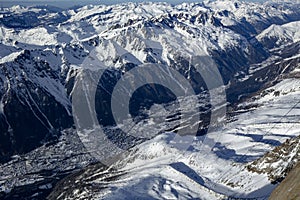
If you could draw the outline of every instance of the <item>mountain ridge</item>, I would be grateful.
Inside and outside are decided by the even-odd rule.
[[[172,133],[157,135],[144,143],[132,140],[124,140],[133,145],[133,150],[124,162],[130,160],[126,165],[120,163],[120,169],[128,172],[125,176],[133,186],[126,185],[123,181],[105,183],[107,188],[93,188],[109,199],[114,197],[109,188],[118,188],[115,194],[123,195],[135,191],[134,186],[142,185],[141,191],[150,191],[149,197],[166,198],[180,196],[184,198],[200,196],[195,190],[199,189],[207,199],[228,197],[254,198],[264,191],[267,197],[275,186],[271,184],[266,173],[261,175],[245,171],[244,163],[250,162],[263,156],[265,152],[282,143],[288,138],[296,136],[297,114],[286,114],[295,127],[285,134],[281,134],[289,124],[281,119],[279,106],[287,113],[290,105],[294,105],[299,85],[296,79],[299,73],[299,42],[297,38],[297,29],[292,27],[300,21],[299,5],[274,3],[259,4],[236,1],[213,1],[201,3],[186,3],[173,6],[166,3],[132,3],[107,6],[101,5],[59,10],[49,7],[15,7],[0,9],[0,38],[1,44],[0,59],[0,135],[1,139],[0,148],[3,167],[23,166],[32,165],[39,169],[45,166],[55,173],[55,166],[64,164],[64,156],[59,154],[58,159],[44,158],[58,164],[54,165],[18,160],[18,155],[30,155],[49,147],[50,153],[54,149],[57,155],[57,145],[66,146],[76,147],[81,141],[64,143],[65,131],[74,133],[74,114],[72,108],[74,88],[82,72],[90,67],[84,65],[96,51],[98,65],[107,69],[102,77],[103,87],[111,92],[121,76],[143,64],[162,64],[180,72],[204,100],[196,105],[203,114],[202,130],[208,129],[210,105],[206,103],[205,85],[189,59],[194,56],[210,56],[216,64],[221,74],[226,88],[228,109],[233,111],[226,116],[229,122],[219,138],[217,131],[209,135],[215,143],[212,149],[204,145],[204,153],[215,163],[208,161],[215,168],[209,169],[199,161],[206,158],[200,156],[203,133],[187,153],[190,157],[186,159],[181,157],[183,153],[172,148]],[[101,89],[97,94],[99,113],[108,113],[103,123],[113,124],[109,110],[110,105],[105,103],[110,96]],[[7,174],[2,174],[1,187],[2,195],[14,195],[14,185],[17,179],[4,180]],[[155,94],[159,94],[166,99],[173,99],[166,89],[152,85],[148,91],[156,91],[148,96],[154,98]],[[92,162],[90,158],[75,157],[74,162],[70,162],[72,170],[76,169],[76,159],[84,160],[82,168]],[[172,125],[169,130],[176,131],[182,127],[176,126],[177,112],[168,118]],[[152,112],[164,110],[151,104],[146,106],[145,116],[151,116]],[[19,187],[35,184],[35,179],[30,176]],[[140,163],[148,165],[151,173],[143,180],[142,172],[148,172]],[[19,167],[20,174],[39,173]],[[140,176],[135,180],[132,167],[140,169]],[[276,130],[268,128],[269,123],[279,124]],[[183,184],[175,182],[178,174],[183,177]],[[199,174],[198,178],[184,177],[194,172]],[[161,156],[167,160],[161,163],[159,149],[166,153]],[[173,152],[181,158],[176,161],[170,157]],[[92,182],[98,180],[88,177],[97,172],[90,171],[87,177]],[[144,116],[135,116],[138,123],[142,122]],[[64,195],[73,195],[73,191],[67,190]],[[165,113],[158,112],[158,117],[165,117]],[[146,187],[152,184],[156,186],[153,190]],[[217,164],[227,167],[224,172]],[[285,38],[274,46],[273,42],[281,39]],[[124,139],[122,134],[114,139]],[[184,104],[186,111],[189,111],[188,105]],[[153,165],[156,161],[162,165]],[[56,190],[50,196],[56,196]],[[65,168],[57,167],[63,172]],[[137,92],[137,100],[141,99]],[[212,172],[215,169],[221,173]],[[135,105],[143,104],[138,101]],[[48,185],[43,182],[38,184]]]

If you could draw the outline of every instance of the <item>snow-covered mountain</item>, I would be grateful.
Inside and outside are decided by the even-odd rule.
[[[298,28],[300,24],[299,20],[294,22],[289,23],[282,25],[275,25],[277,24],[272,25],[257,36],[257,39],[262,43],[269,48],[279,47],[279,46],[290,43],[295,43],[299,41],[300,41],[299,28]]]
[[[143,198],[220,199],[228,197],[266,198],[275,186],[271,184],[267,173],[258,174],[247,170],[247,162],[254,161],[289,138],[299,135],[297,96],[299,92],[299,60],[300,46],[298,25],[300,20],[300,5],[295,3],[276,3],[268,2],[264,4],[220,0],[201,3],[185,3],[175,6],[165,3],[127,3],[109,6],[99,5],[92,5],[64,10],[48,6],[28,7],[17,6],[0,9],[0,139],[1,167],[12,173],[1,172],[1,197],[12,198],[25,192],[29,199],[48,194],[57,181],[49,180],[49,174],[59,179],[64,175],[95,161],[87,155],[78,138],[70,141],[63,138],[71,133],[76,134],[75,125],[78,121],[74,107],[76,91],[80,79],[89,68],[86,64],[94,61],[93,55],[97,55],[97,65],[106,69],[99,81],[102,85],[96,89],[94,106],[98,114],[96,119],[104,126],[115,126],[110,102],[114,88],[125,73],[143,64],[160,64],[177,71],[184,77],[203,101],[191,107],[192,99],[178,99],[186,113],[194,112],[196,106],[203,120],[196,123],[200,125],[199,134],[186,152],[174,147],[173,141],[174,133],[182,128],[177,126],[178,120],[178,112],[168,117],[168,133],[165,124],[157,123],[157,128],[161,134],[152,134],[151,125],[138,126],[135,131],[151,135],[148,139],[136,140],[118,133],[112,133],[112,141],[131,149],[122,162],[118,162],[112,169],[100,164],[90,167],[78,174],[60,182],[49,198],[86,198],[91,194],[95,197],[110,199],[130,197]],[[227,99],[227,121],[225,126],[218,127],[208,135],[204,134],[212,123],[208,120],[214,108],[207,101],[207,89],[206,80],[197,72],[195,63],[190,59],[199,56],[212,58],[219,70],[226,89]],[[132,105],[137,108],[141,105],[145,105],[147,116],[167,116],[157,104],[163,104],[167,108],[173,96],[164,88],[151,86],[135,94],[137,99]],[[48,151],[54,153],[44,157],[45,161],[36,162],[29,159]],[[67,187],[68,180],[72,182],[72,187],[61,192],[62,185]],[[146,94],[152,101],[148,104],[142,101]],[[131,114],[140,119],[138,110],[133,110]],[[78,184],[78,177],[86,179],[85,183]],[[25,189],[30,186],[36,188],[32,193]],[[83,90],[85,95],[92,91],[91,87]],[[213,141],[213,146],[206,145],[207,140]],[[92,120],[88,127],[97,127]],[[102,150],[111,151],[103,145]],[[70,168],[63,167],[67,162]],[[48,170],[45,176],[42,170]],[[21,157],[11,155],[21,154]]]
[[[207,137],[216,142],[213,148],[203,142],[202,136],[195,139],[187,151],[178,150],[177,145],[173,141],[174,134],[166,133],[158,136],[133,148],[128,155],[109,169],[103,169],[102,165],[92,166],[75,175],[66,178],[56,187],[50,196],[50,199],[61,199],[72,198],[83,199],[90,198],[113,199],[130,199],[134,198],[159,199],[198,199],[215,199],[234,198],[267,199],[270,194],[275,187],[276,182],[282,180],[299,159],[299,109],[297,105],[300,89],[299,80],[291,77],[271,87],[262,91],[249,102],[240,104],[233,117],[223,128],[218,131],[210,133]],[[284,145],[276,147],[282,143]]]
[[[276,147],[273,151],[269,152],[261,158],[255,161],[248,166],[249,169],[255,171],[259,173],[268,173],[270,179],[275,182],[283,180],[293,167],[295,167],[298,161],[299,161],[300,153],[300,147],[299,136],[295,138],[289,139],[284,143],[280,146]]]

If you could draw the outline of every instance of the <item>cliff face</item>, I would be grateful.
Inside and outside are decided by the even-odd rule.
[[[270,2],[263,4],[237,0],[213,0],[199,3],[185,3],[175,6],[165,3],[127,3],[115,5],[92,5],[61,10],[47,6],[0,8],[0,199],[44,199],[50,194],[49,199],[244,199],[267,199],[278,183],[282,181],[300,160],[299,142],[300,126],[300,4]],[[219,81],[225,90],[223,96],[217,91],[211,93],[209,88],[217,89]],[[107,158],[120,161],[116,167],[106,163]],[[99,161],[115,170],[108,170],[102,165],[87,165]],[[156,71],[156,67],[143,71],[149,65],[160,66],[162,70]],[[199,127],[191,138],[194,127]],[[129,110],[116,110],[119,106]],[[124,150],[124,158],[118,155]],[[189,95],[190,90],[198,96]]]
[[[268,174],[269,179],[274,183],[276,183],[280,182],[291,173],[293,173],[291,171],[297,164],[298,162],[298,167],[299,169],[300,147],[300,138],[299,136],[292,139],[289,139],[281,145],[276,147],[275,148],[275,149],[267,153],[261,158],[255,161],[254,161],[247,166],[247,168],[251,171],[259,173]]]
[[[300,19],[299,4],[259,4],[235,1],[214,1],[206,3],[190,4],[185,4],[174,6],[162,3],[125,4],[106,6],[88,6],[63,10],[49,6],[0,8],[0,162],[6,162],[14,155],[27,153],[46,143],[56,142],[62,130],[69,128],[74,124],[71,109],[71,97],[72,85],[83,62],[95,47],[102,50],[102,57],[108,66],[122,66],[128,70],[141,63],[166,63],[186,77],[190,77],[190,81],[195,89],[199,90],[203,85],[193,69],[189,67],[190,56],[206,54],[210,55],[217,64],[225,84],[228,84],[228,100],[231,104],[243,96],[257,91],[265,84],[275,79],[284,72],[286,73],[295,68],[298,61],[299,37],[297,33]],[[127,52],[123,58],[112,52]],[[112,86],[106,78],[107,88]],[[268,48],[278,48],[273,51]]]

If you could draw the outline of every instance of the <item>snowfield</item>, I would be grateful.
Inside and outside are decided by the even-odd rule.
[[[219,131],[210,133],[206,136],[215,143],[213,150],[206,143],[202,144],[203,138],[196,138],[187,151],[181,151],[175,148],[179,144],[172,144],[173,133],[163,134],[134,148],[129,156],[118,164],[123,167],[116,167],[121,171],[127,172],[126,174],[116,181],[111,183],[104,183],[108,188],[100,192],[99,197],[106,199],[128,199],[140,196],[144,197],[160,199],[170,199],[174,198],[185,199],[201,197],[201,199],[222,199],[226,197],[263,199],[267,199],[268,196],[276,186],[270,183],[267,175],[251,172],[246,169],[246,163],[261,157],[276,146],[286,140],[299,135],[300,126],[299,121],[300,107],[296,105],[299,101],[300,87],[300,81],[297,79],[287,79],[267,90],[273,91],[251,103],[261,105],[255,109],[245,113],[235,116],[236,121],[229,123]],[[274,97],[279,91],[280,95]],[[274,166],[276,169],[276,162]]]
[[[300,146],[296,138],[300,136],[300,11],[300,4],[289,2],[283,3],[267,2],[263,4],[238,1],[218,0],[174,5],[166,3],[126,3],[114,5],[90,5],[62,10],[49,6],[29,7],[17,6],[0,9],[0,137],[4,142],[0,144],[0,155],[6,159],[0,166],[0,198],[25,198],[72,199],[205,199],[209,200],[228,199],[267,199],[279,182],[297,161]],[[170,81],[169,86],[184,89],[185,94],[189,94],[183,77],[198,94],[194,96],[180,96],[176,100],[180,108],[174,103],[157,103],[138,111],[148,117],[141,120],[136,115],[133,121],[129,112],[127,118],[115,126],[100,124],[99,116],[108,116],[108,110],[100,110],[106,106],[113,112],[115,108],[112,101],[123,105],[125,97],[119,97],[120,94],[130,94],[136,77],[131,73],[145,64],[161,65],[169,67],[159,74],[141,74],[136,78],[142,81],[160,79]],[[182,130],[189,130],[198,125],[209,133],[196,135],[176,134]],[[268,156],[276,148],[287,154],[270,162]],[[113,139],[103,134],[99,136],[100,128],[114,134],[126,130],[127,135],[116,135]],[[85,115],[79,116],[76,109],[82,103],[82,110]],[[199,113],[202,117],[197,122],[192,121]],[[282,144],[290,144],[290,148],[281,148]],[[88,125],[83,127],[78,124],[82,121]],[[107,156],[111,165],[105,166]],[[173,71],[180,72],[180,80]],[[89,75],[89,82],[81,82]],[[99,87],[103,89],[103,93],[98,94]],[[104,156],[101,160],[93,155]],[[100,70],[106,71],[97,77]],[[117,92],[112,87],[121,87]],[[97,114],[97,105],[101,108]]]

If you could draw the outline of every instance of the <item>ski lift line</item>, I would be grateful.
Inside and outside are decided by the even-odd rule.
[[[266,135],[270,135],[271,130],[273,130],[276,126],[278,122],[279,123],[281,123],[284,118],[286,118],[289,113],[293,110],[300,104],[300,99],[296,104],[289,109],[287,113],[284,113],[286,114],[282,116],[277,123],[276,123],[266,132]],[[286,133],[289,131],[284,132]],[[291,127],[288,129],[289,130]]]
[[[287,113],[286,113],[282,116],[278,122],[282,122],[280,121],[285,118],[288,114],[300,104],[300,100],[290,108]],[[273,130],[277,124],[276,122],[266,133],[264,136],[267,136],[271,134],[271,130]],[[248,156],[245,154],[239,158],[236,162],[239,162]],[[226,174],[230,171],[230,169],[228,170],[219,178],[220,180],[224,178]],[[287,134],[288,132],[294,125],[293,125],[284,133]],[[257,143],[261,142],[262,140],[261,138]],[[254,147],[260,145],[258,144],[257,144],[252,147]],[[250,152],[249,151],[249,149],[248,149],[246,153]]]
[[[252,184],[247,187],[249,188],[251,186],[255,185],[257,183],[252,183]],[[297,150],[299,147],[299,142],[296,147]],[[288,160],[290,160],[294,158],[294,155],[293,157]],[[267,197],[266,199],[268,199],[269,196],[264,196]],[[263,180],[263,178],[260,179]],[[259,198],[261,197],[256,197]],[[295,154],[295,156],[296,156],[296,155]]]
[[[286,134],[294,127],[296,123],[293,124],[289,127],[285,133]],[[299,121],[299,123],[300,123],[300,122]]]

